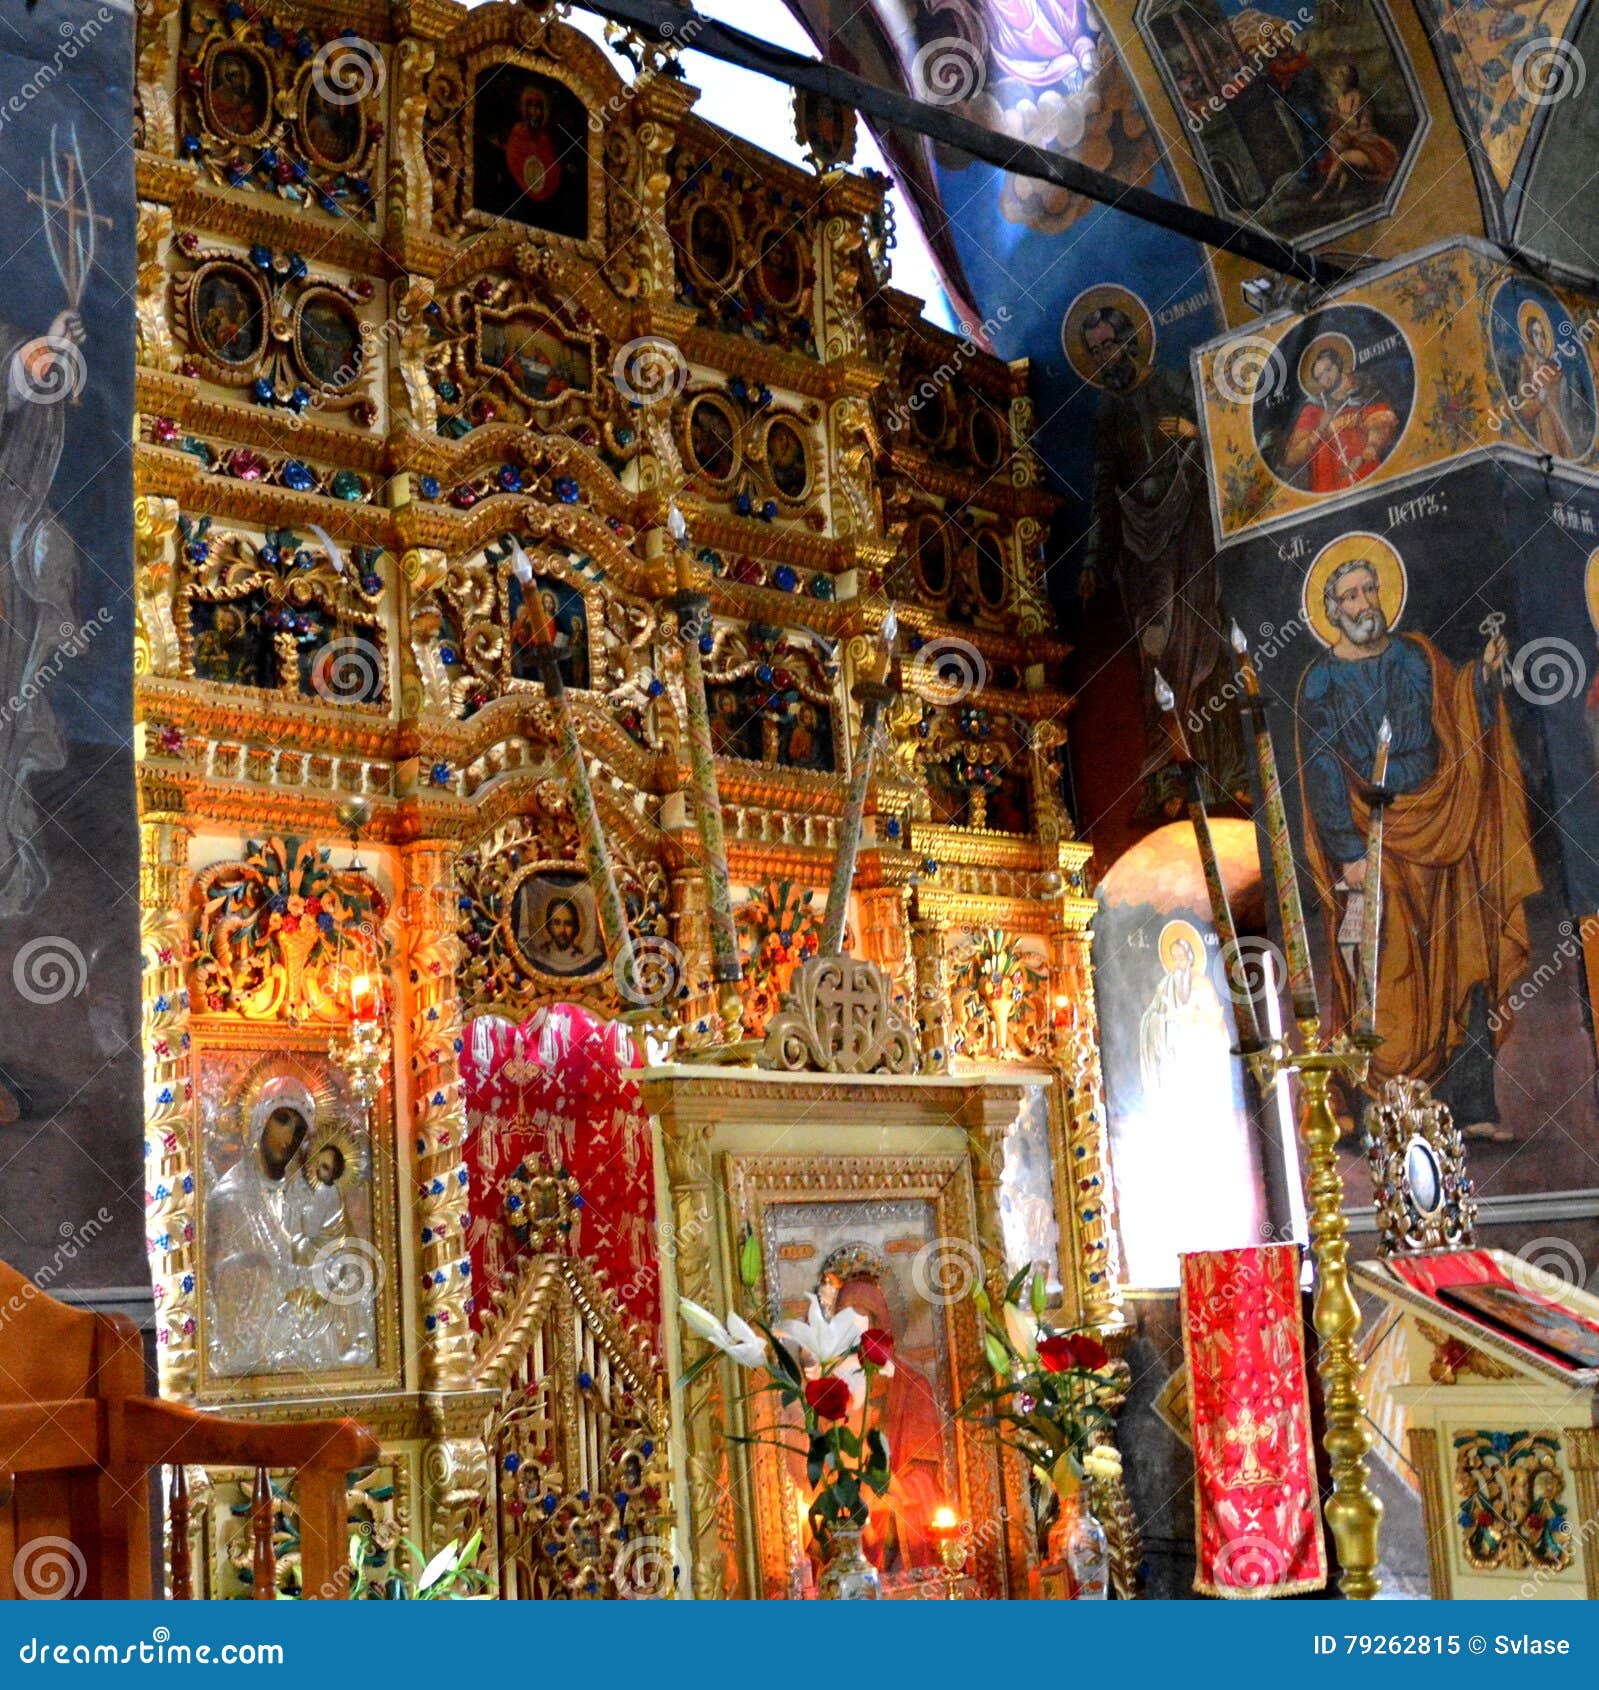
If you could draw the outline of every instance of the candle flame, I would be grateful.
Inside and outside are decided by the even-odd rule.
[[[952,1535],[959,1529],[960,1521],[954,1509],[946,1504],[937,1508],[931,1517],[930,1528],[935,1534]]]
[[[667,518],[667,525],[674,542],[680,545],[685,542],[687,535],[687,523],[674,500],[669,506]]]
[[[513,559],[513,571],[519,582],[526,586],[533,580],[534,573],[533,566],[519,540],[514,535],[510,537]]]
[[[1248,651],[1248,645],[1247,640],[1237,622],[1233,620],[1231,624],[1230,635],[1230,640],[1235,652],[1241,656],[1246,655]]]
[[[882,625],[881,635],[882,643],[886,649],[892,649],[897,637],[898,627],[897,617],[894,607],[890,604]]]
[[[1174,710],[1176,701],[1174,692],[1159,670],[1154,669],[1154,697],[1161,711],[1170,712]]]
[[[1393,736],[1393,732],[1389,718],[1385,715],[1381,723],[1377,736],[1379,744],[1385,747],[1391,744]]]

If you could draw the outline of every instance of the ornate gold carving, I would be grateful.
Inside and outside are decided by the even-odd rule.
[[[213,864],[195,876],[193,891],[195,909],[193,991],[211,1012],[231,1011],[251,1020],[343,1022],[348,1016],[350,977],[359,973],[385,974],[387,945],[383,925],[388,901],[367,873],[331,868],[328,850],[308,840],[274,837],[249,845],[242,859]]]
[[[1041,943],[1035,951],[1016,936],[996,926],[955,935],[947,959],[954,1030],[951,1048],[967,1060],[1035,1059],[1047,1056],[1052,1037],[1048,999],[1049,973]]]
[[[178,795],[145,788],[141,816],[141,948],[143,959],[143,1044],[145,1056],[145,1130],[146,1236],[155,1298],[157,1363],[163,1395],[183,1397],[193,1395],[198,1371],[198,1258],[194,1169],[190,1156],[197,1114],[190,1069],[190,1000],[185,971],[191,934],[184,914],[189,828],[179,809],[162,802]]]
[[[1545,1433],[1472,1430],[1455,1435],[1454,1489],[1461,1505],[1458,1523],[1460,1552],[1469,1566],[1480,1571],[1564,1571],[1572,1562],[1572,1528],[1564,1502],[1565,1481],[1559,1439]]]
[[[424,1382],[435,1390],[459,1389],[470,1383],[473,1343],[468,1317],[471,1281],[468,1247],[468,1175],[463,1156],[467,1122],[459,1058],[463,1028],[456,978],[462,949],[456,934],[455,850],[442,842],[418,841],[403,852],[405,879],[402,927],[408,938],[409,1025],[416,1150],[416,1195],[422,1323],[421,1351]]]
[[[1417,1317],[1417,1328],[1421,1335],[1435,1347],[1429,1366],[1429,1377],[1437,1384],[1454,1385],[1465,1374],[1493,1381],[1519,1377],[1518,1370],[1507,1363],[1485,1353],[1445,1330]]]
[[[895,1008],[889,979],[875,964],[845,956],[815,956],[802,964],[795,974],[781,1010],[769,1022],[759,1060],[761,1066],[781,1070],[863,1074],[881,1071],[896,1074],[914,1073],[918,1067],[917,1047],[910,1028]]]
[[[1371,1113],[1372,1134],[1368,1149],[1383,1256],[1412,1251],[1434,1251],[1472,1245],[1477,1204],[1465,1166],[1465,1145],[1449,1111],[1424,1082],[1397,1075],[1385,1084]]]

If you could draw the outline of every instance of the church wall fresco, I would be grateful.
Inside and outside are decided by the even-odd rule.
[[[1363,387],[1320,406],[1336,419],[1317,449],[1335,482],[1347,460],[1362,472],[1323,493],[1278,487],[1263,519],[1220,554],[1224,607],[1246,627],[1274,626],[1280,641],[1260,664],[1285,775],[1322,977],[1335,983],[1335,1023],[1350,1014],[1365,813],[1359,791],[1384,713],[1393,725],[1396,784],[1414,800],[1391,809],[1385,842],[1384,939],[1374,1083],[1397,1071],[1428,1079],[1472,1137],[1472,1170],[1483,1196],[1592,1187],[1596,1091],[1591,956],[1595,893],[1591,679],[1597,652],[1589,559],[1599,543],[1599,492],[1593,479],[1594,377],[1582,313],[1544,284],[1490,265],[1471,249],[1437,254],[1340,295],[1281,337],[1266,325],[1254,350],[1269,376],[1284,350],[1312,346],[1358,322],[1332,316],[1372,308],[1404,324],[1403,300],[1444,293],[1437,278],[1464,264],[1477,279],[1427,321],[1408,320],[1418,394],[1435,398],[1416,445],[1386,419],[1403,411],[1404,387],[1376,354]],[[1239,430],[1261,416],[1260,402],[1227,406],[1213,395],[1207,412],[1224,463],[1246,460]],[[1454,390],[1470,396],[1457,428],[1439,428],[1439,400]],[[1425,473],[1382,488],[1393,459],[1420,469],[1423,453],[1434,457]],[[1197,360],[1212,374],[1226,368],[1227,347]],[[1352,1190],[1365,1190],[1364,1169],[1350,1164]],[[1370,670],[1358,659],[1386,639]]]
[[[0,1134],[9,1263],[54,1285],[136,1288],[145,1280],[139,1183],[138,876],[131,737],[133,532],[129,418],[133,409],[131,316],[126,303],[135,278],[130,13],[70,0],[63,5],[9,19],[0,64],[7,170],[0,186],[0,214],[12,236],[5,261],[5,409],[0,438],[4,483],[0,595],[0,939],[6,1009],[0,1021]]]

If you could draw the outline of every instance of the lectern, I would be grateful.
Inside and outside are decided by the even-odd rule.
[[[1354,1268],[1356,1283],[1380,1296],[1401,1321],[1396,1379],[1388,1388],[1407,1423],[1409,1455],[1419,1478],[1427,1536],[1431,1593],[1434,1598],[1599,1599],[1599,1546],[1581,1524],[1599,1518],[1599,1430],[1594,1423],[1599,1370],[1599,1299],[1515,1256],[1474,1244],[1475,1203],[1458,1130],[1445,1107],[1418,1081],[1391,1080],[1378,1101],[1370,1150],[1381,1238],[1380,1259]]]

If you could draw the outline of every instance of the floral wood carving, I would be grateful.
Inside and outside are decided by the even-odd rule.
[[[913,1032],[892,1001],[891,980],[876,964],[846,956],[812,957],[797,970],[781,1011],[769,1022],[758,1064],[768,1069],[859,1074],[881,1071],[893,1074],[914,1074],[918,1067],[917,1045]]]
[[[1522,1431],[1474,1430],[1456,1435],[1455,1491],[1460,1503],[1457,1517],[1462,1555],[1471,1567],[1482,1571],[1538,1569],[1560,1572],[1572,1563],[1571,1529],[1566,1505],[1562,1501],[1566,1480],[1560,1461],[1560,1444],[1552,1435]]]
[[[347,1017],[351,973],[385,973],[389,946],[381,928],[389,906],[382,892],[364,872],[331,868],[328,850],[294,837],[248,843],[243,859],[215,864],[197,873],[194,884],[196,958],[192,969],[194,996],[208,1011],[237,1013],[250,1020],[342,1021]]]

